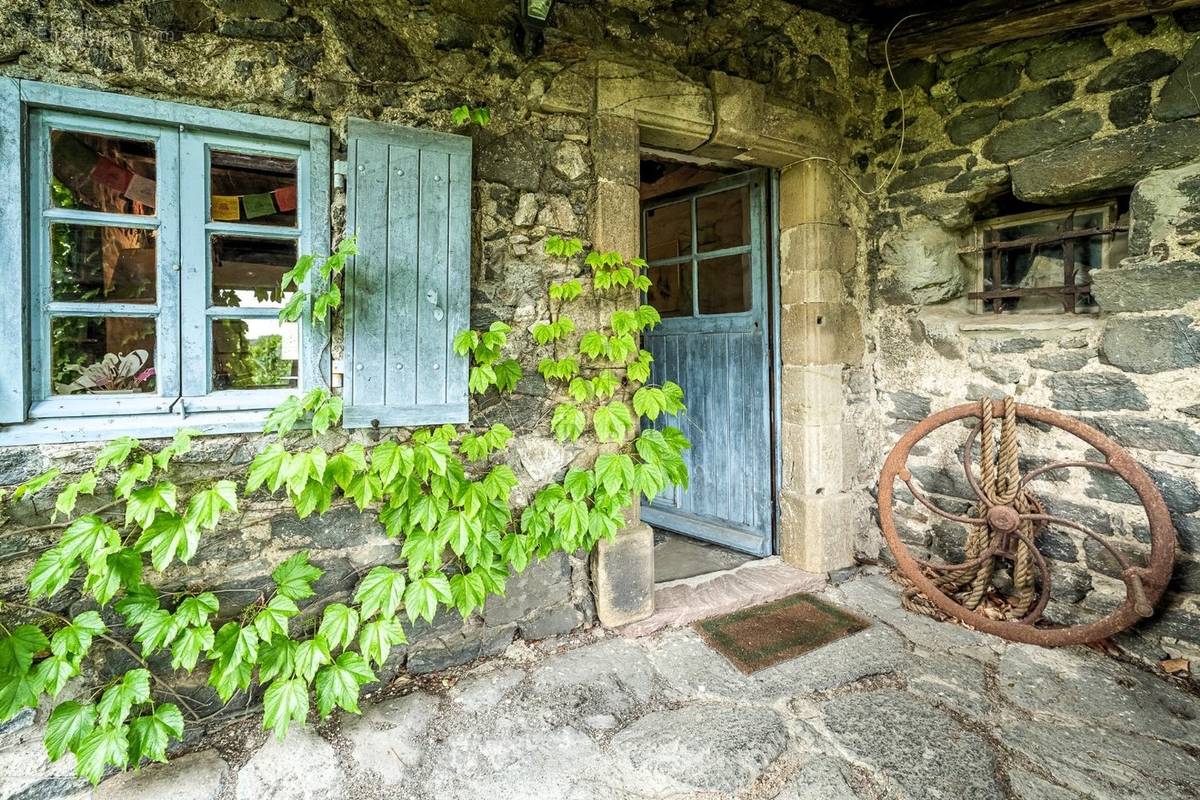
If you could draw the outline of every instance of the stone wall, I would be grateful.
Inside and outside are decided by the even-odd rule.
[[[646,74],[666,75],[704,87],[711,81],[754,95],[817,115],[850,143],[865,137],[856,100],[836,87],[854,86],[871,109],[873,77],[866,59],[851,48],[846,27],[779,1],[719,4],[726,13],[712,14],[666,2],[560,2],[542,54],[528,59],[516,44],[515,3],[502,0],[380,3],[195,0],[106,2],[13,0],[0,20],[0,74],[325,124],[332,128],[335,158],[344,157],[345,121],[351,116],[467,133],[475,139],[471,323],[478,328],[502,319],[521,332],[548,314],[544,289],[565,276],[562,265],[542,254],[543,239],[556,234],[630,251],[637,247],[635,133],[620,122],[596,125],[593,90],[572,71],[584,54],[630,64],[628,96],[608,96],[616,118],[632,103],[648,104]],[[303,547],[326,572],[317,587],[319,604],[347,597],[363,568],[392,559],[398,548],[372,519],[342,508],[301,522],[263,497],[251,503],[244,530],[207,537],[192,565],[172,567],[164,578],[165,588],[209,586],[223,588],[221,617],[234,616],[268,581],[273,566]],[[392,660],[388,670],[430,671],[502,650],[517,636],[536,639],[569,631],[596,619],[587,561],[581,555],[556,555],[509,582],[507,597],[492,599],[465,623],[449,613],[410,632],[411,645]],[[518,500],[596,454],[593,444],[561,446],[550,437],[547,422],[557,397],[536,374],[537,355],[527,337],[513,336],[526,376],[512,397],[474,399],[471,418],[480,424],[504,422],[517,434],[505,458],[519,476]],[[96,445],[0,448],[0,486],[12,486],[53,465],[69,479],[91,465]],[[200,438],[185,459],[187,476],[228,475],[244,468],[267,441],[254,435]],[[0,595],[18,595],[36,552],[54,541],[52,532],[0,537]],[[493,120],[487,128],[457,128],[449,112],[462,103],[490,106]],[[53,493],[14,505],[10,528],[44,521]],[[216,702],[200,677],[190,691],[201,708]],[[321,439],[327,450],[368,435],[337,433]],[[334,234],[341,233],[345,196],[334,193]],[[95,666],[101,673],[125,668],[113,655]],[[64,608],[80,598],[69,590],[60,597]],[[334,330],[334,354],[339,352],[340,331]]]
[[[1155,478],[1172,512],[1181,547],[1174,579],[1160,613],[1121,641],[1147,660],[1179,655],[1200,658],[1200,560],[1200,284],[1200,104],[1188,86],[1200,84],[1200,16],[1187,12],[1135,20],[1104,29],[1021,41],[897,65],[895,75],[909,97],[903,154],[875,218],[871,248],[873,370],[877,393],[880,454],[926,413],[987,395],[1014,394],[1022,402],[1053,408],[1085,419],[1127,447]],[[971,315],[965,295],[973,280],[971,263],[958,254],[973,221],[1005,207],[1059,206],[1131,194],[1128,257],[1092,274],[1101,314]],[[1103,473],[1074,470],[1042,483],[1041,495],[1056,512],[1099,530],[1112,530],[1121,549],[1140,559],[1148,548],[1146,521],[1127,487]],[[1064,601],[1051,607],[1052,616],[1069,622],[1108,608],[1124,593],[1111,559],[1091,544],[1056,534],[1048,552]],[[965,432],[957,428],[913,459],[920,483],[949,503],[968,494],[956,459]],[[882,176],[895,160],[902,117],[893,91],[887,97],[874,150],[860,154]],[[1029,443],[1029,464],[1089,452],[1042,433]],[[910,507],[908,532],[917,546],[929,546],[924,515]]]

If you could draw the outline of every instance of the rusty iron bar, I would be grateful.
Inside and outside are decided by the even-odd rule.
[[[1115,635],[1151,613],[1165,591],[1174,563],[1176,533],[1163,497],[1145,470],[1118,443],[1079,420],[1048,409],[1020,404],[1016,405],[1017,419],[1043,423],[1064,430],[1099,451],[1105,458],[1104,462],[1060,462],[1035,469],[1021,479],[1022,488],[1040,474],[1065,467],[1084,466],[1117,474],[1132,488],[1144,507],[1150,527],[1151,550],[1146,568],[1133,565],[1097,533],[1070,521],[1042,513],[1023,515],[1040,524],[1061,524],[1084,532],[1104,545],[1121,567],[1127,594],[1123,603],[1104,617],[1084,625],[1061,627],[1034,627],[1052,594],[1049,568],[1036,546],[1019,530],[1010,531],[1030,547],[1042,580],[1037,603],[1020,621],[997,620],[966,608],[939,590],[918,559],[911,554],[898,535],[893,514],[894,484],[898,477],[907,484],[911,477],[906,465],[913,446],[940,427],[981,415],[978,403],[965,403],[931,415],[902,436],[885,461],[879,483],[880,524],[900,571],[929,602],[946,615],[979,630],[1014,641],[1045,646],[1060,646],[1093,642]],[[979,431],[978,424],[969,436],[964,454],[964,467],[973,492],[983,495],[969,466],[972,444]],[[995,541],[984,554],[996,554],[1001,549]],[[1003,413],[1003,403],[998,400],[994,406],[997,416]],[[954,565],[938,565],[932,569],[949,571]]]

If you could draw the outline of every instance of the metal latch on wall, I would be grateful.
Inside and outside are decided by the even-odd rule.
[[[345,160],[335,160],[333,164],[333,183],[335,190],[346,190],[346,180],[348,173],[348,162]]]

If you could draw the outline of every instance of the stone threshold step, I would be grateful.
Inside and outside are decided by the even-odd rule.
[[[783,562],[778,556],[748,562],[733,569],[655,585],[654,597],[655,612],[646,619],[623,626],[617,631],[622,635],[632,637],[646,636],[668,627],[681,627],[696,621],[718,616],[779,599],[798,592],[820,592],[826,588],[826,576],[802,571]]]

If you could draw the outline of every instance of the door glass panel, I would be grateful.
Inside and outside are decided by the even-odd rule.
[[[156,388],[154,361],[156,338],[155,319],[140,317],[95,317],[63,316],[51,318],[51,390],[56,395],[133,393],[153,392]]]
[[[50,226],[51,282],[51,296],[54,301],[87,302],[155,303],[156,299],[157,262],[156,253],[156,230],[55,223]]]
[[[749,253],[703,260],[698,264],[699,298],[699,312],[704,315],[734,313],[748,311],[752,308],[752,288],[751,259]]]
[[[662,317],[692,316],[692,264],[687,263],[656,267],[650,267],[646,272],[652,284],[647,291],[647,303],[659,311]]]
[[[743,186],[697,198],[697,244],[699,252],[708,252],[750,244],[750,216],[749,187]]]
[[[254,154],[214,151],[210,155],[210,219],[217,220],[289,227],[296,227],[297,191],[297,165],[295,159]]]
[[[212,305],[224,307],[260,307],[284,304],[295,291],[294,285],[285,292],[281,288],[281,277],[293,267],[297,259],[296,241],[220,235],[214,235],[211,242],[212,260]]]
[[[51,200],[55,207],[114,213],[153,215],[157,204],[155,149],[153,142],[134,140],[70,131],[53,130],[50,135],[52,169]]]
[[[691,217],[690,200],[677,203],[646,211],[646,260],[651,262],[690,255],[692,251],[691,240]]]
[[[284,323],[274,318],[250,318],[246,319],[221,319],[212,321],[212,384],[214,390],[270,388],[295,388],[298,382],[299,344],[299,331],[297,323]]]

